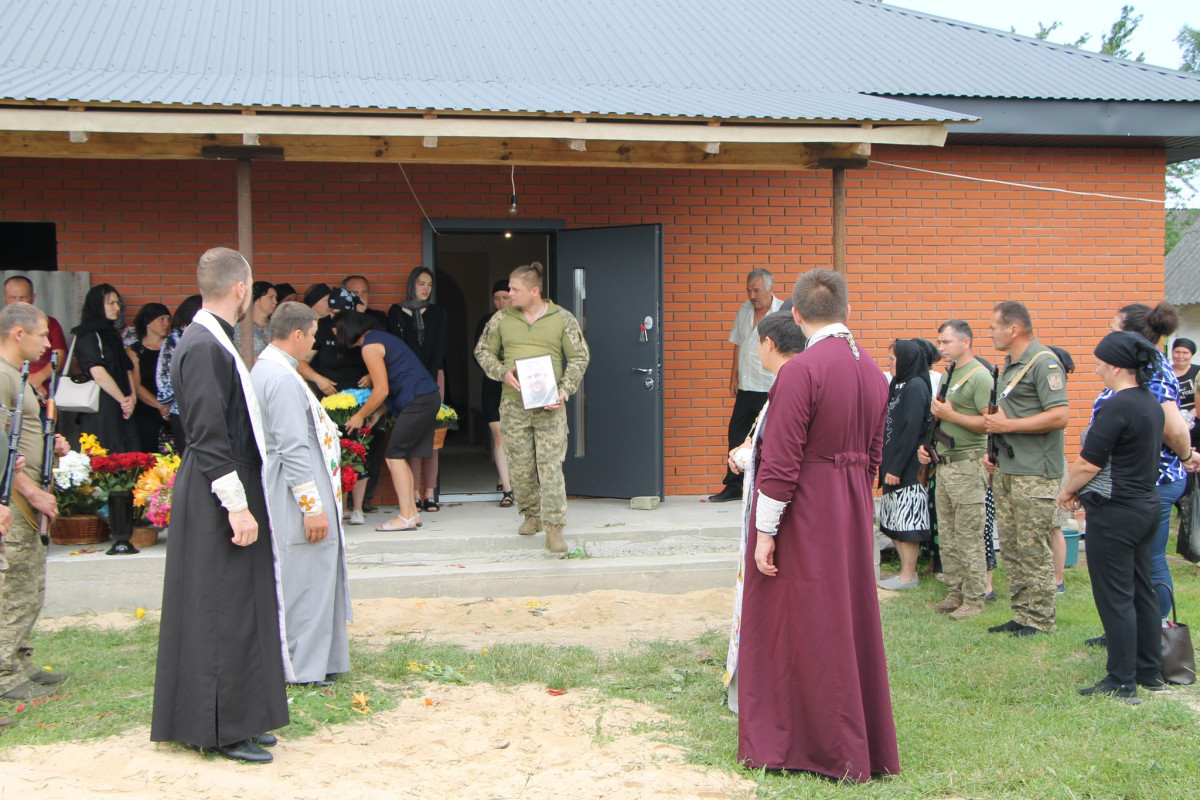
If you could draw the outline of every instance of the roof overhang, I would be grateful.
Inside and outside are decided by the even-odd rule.
[[[144,159],[197,159],[239,153],[293,161],[348,162],[397,162],[729,169],[809,169],[839,163],[866,162],[873,144],[941,147],[948,133],[943,121],[859,121],[836,123],[801,120],[677,120],[527,116],[314,112],[310,109],[287,110],[190,108],[62,107],[11,103],[0,107],[0,156]],[[955,113],[947,121],[971,121]]]
[[[1058,100],[1023,98],[992,98],[892,96],[896,99],[925,103],[979,117],[979,124],[954,130],[949,137],[950,143],[1106,147],[1130,148],[1135,147],[1164,149],[1168,164],[1200,157],[1200,101],[1142,101]]]

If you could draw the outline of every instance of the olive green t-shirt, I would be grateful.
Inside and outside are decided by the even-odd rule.
[[[31,384],[25,383],[25,398],[22,410],[22,433],[18,452],[26,458],[25,473],[36,482],[40,481],[43,457],[43,435],[38,400]],[[3,418],[3,428],[7,435],[16,406],[17,393],[20,386],[20,371],[4,358],[0,358],[0,401],[5,407]]]
[[[969,416],[980,416],[986,411],[990,397],[992,382],[990,372],[977,360],[973,358],[968,362],[956,366],[945,398],[954,411]],[[940,429],[954,440],[953,450],[941,442],[937,443],[937,450],[940,455],[983,448],[986,443],[986,434],[973,432],[948,420],[943,420]]]
[[[1052,408],[1068,405],[1065,371],[1051,352],[1034,338],[1018,361],[1006,360],[998,382],[998,404],[1010,418],[1027,418]],[[1040,434],[1006,434],[1002,437],[1013,450],[1011,458],[1004,446],[1000,446],[999,469],[1003,474],[1062,478],[1064,465],[1064,430],[1060,429]],[[1009,387],[1032,360],[1032,364],[1018,383]]]

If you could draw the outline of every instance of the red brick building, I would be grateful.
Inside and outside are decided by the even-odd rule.
[[[445,257],[426,219],[477,235],[545,233],[554,270],[556,230],[637,225],[661,225],[661,299],[655,312],[656,434],[616,448],[620,458],[661,461],[660,485],[636,493],[707,494],[719,479],[728,413],[728,331],[750,267],[772,270],[781,297],[803,269],[843,263],[852,288],[852,329],[880,361],[895,336],[932,336],[943,319],[960,316],[976,327],[978,352],[993,357],[985,326],[995,301],[1018,298],[1029,305],[1041,338],[1072,350],[1084,373],[1073,381],[1072,447],[1098,385],[1090,374],[1090,351],[1118,304],[1162,298],[1164,164],[1200,153],[1200,78],[855,0],[761,3],[758,28],[772,42],[781,30],[803,37],[804,53],[745,46],[753,19],[724,31],[708,30],[682,1],[673,13],[690,21],[686,39],[666,36],[669,7],[628,2],[648,15],[660,54],[639,56],[662,90],[609,80],[607,98],[592,98],[600,74],[634,57],[617,34],[597,24],[602,4],[541,5],[536,22],[489,19],[480,4],[431,5],[423,24],[457,31],[465,41],[505,41],[494,28],[539,32],[525,51],[530,62],[552,72],[561,67],[545,44],[575,25],[581,56],[550,100],[517,108],[511,100],[452,105],[455,89],[481,89],[497,63],[481,51],[461,55],[461,78],[441,85],[414,67],[409,79],[443,94],[443,102],[390,103],[302,104],[269,96],[274,73],[237,49],[196,55],[246,66],[221,84],[219,70],[188,84],[155,48],[134,51],[141,73],[104,48],[68,69],[60,52],[104,22],[99,5],[77,19],[71,35],[30,42],[19,36],[30,16],[15,9],[0,37],[26,42],[16,56],[26,67],[0,76],[0,223],[53,222],[58,270],[84,270],[119,287],[132,307],[156,299],[172,305],[193,291],[195,258],[208,246],[251,244],[255,276],[302,286],[359,272],[371,279],[373,306],[400,301],[409,270]],[[492,251],[484,287],[462,286],[464,321],[473,329],[494,278],[514,266]],[[588,409],[623,407],[609,391],[627,370],[589,371]],[[141,34],[172,30],[183,10],[145,2]],[[836,79],[811,73],[813,53],[828,38],[842,59]],[[272,21],[241,16],[228,24],[251,40],[283,30]],[[927,36],[921,60],[895,66],[897,36],[911,42],[915,31]],[[852,113],[785,114],[781,109],[824,103],[832,91]],[[504,78],[512,96],[544,86],[514,67]],[[835,234],[836,174],[844,175],[844,238]],[[389,3],[353,2],[388,32]],[[611,316],[588,316],[589,341],[611,337]],[[559,128],[521,128],[573,120],[583,139],[563,139]],[[361,70],[345,92],[370,92],[375,76]],[[444,56],[418,49],[413,33],[400,49],[411,58]],[[589,439],[589,456],[614,444],[597,433]],[[748,60],[764,68],[763,78],[734,69]],[[670,85],[677,72],[688,72],[695,85]],[[722,66],[735,71],[725,85],[713,84]],[[267,89],[255,88],[254,67],[263,67]],[[207,39],[198,33],[179,47],[200,47]],[[400,133],[391,137],[370,127],[393,124]],[[508,215],[514,178],[519,213]],[[483,16],[450,19],[468,7]],[[48,3],[61,16],[71,5]]]

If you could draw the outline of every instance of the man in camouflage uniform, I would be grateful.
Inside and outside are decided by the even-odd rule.
[[[25,384],[22,430],[19,450],[25,461],[25,469],[15,474],[14,481],[12,524],[4,538],[4,555],[7,562],[3,584],[0,588],[0,699],[22,701],[53,694],[55,685],[66,679],[66,674],[48,672],[34,666],[29,638],[44,601],[46,548],[40,542],[38,518],[39,511],[53,520],[57,513],[56,498],[39,487],[43,459],[42,432],[36,396],[31,385]],[[36,360],[49,344],[47,315],[27,303],[14,303],[0,310],[0,401],[5,407],[5,428],[10,424],[20,388],[20,366],[22,362]],[[60,455],[67,450],[65,441],[58,437],[55,449]]]
[[[938,347],[943,359],[952,362],[954,368],[944,402],[934,396],[930,411],[941,423],[941,430],[954,444],[939,440],[935,446],[940,462],[936,468],[935,499],[938,527],[938,538],[947,592],[945,600],[927,607],[948,615],[956,622],[984,612],[986,564],[982,536],[985,519],[985,477],[981,459],[985,451],[984,418],[992,385],[990,373],[972,354],[972,330],[964,320],[949,320],[938,329]],[[923,446],[917,456],[922,463],[930,463],[931,459]]]
[[[997,531],[1001,542],[1001,553],[1009,582],[1014,619],[988,629],[990,633],[1011,632],[1015,637],[1054,631],[1056,591],[1049,537],[1055,521],[1056,498],[1064,467],[1064,430],[1068,423],[1069,413],[1063,370],[1051,351],[1036,340],[1029,312],[1020,302],[1006,301],[996,305],[990,327],[994,346],[1007,354],[997,385],[999,410],[994,414],[984,414],[984,430],[990,435],[1002,435],[997,464],[985,455],[984,466],[993,476]]]
[[[529,536],[545,528],[547,549],[558,554],[568,552],[562,534],[565,523],[566,493],[562,467],[567,448],[567,426],[564,400],[577,390],[591,357],[576,317],[542,296],[543,278],[542,265],[536,262],[516,268],[510,276],[510,305],[490,318],[475,348],[475,356],[488,377],[504,383],[500,406],[501,427],[517,508],[525,518],[518,533]],[[522,358],[550,355],[558,388],[559,402],[542,408],[525,409],[514,363]]]

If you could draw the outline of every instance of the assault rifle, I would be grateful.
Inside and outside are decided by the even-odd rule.
[[[936,443],[940,442],[950,448],[954,448],[954,438],[941,431],[941,419],[933,418],[925,441],[923,445],[930,459],[930,463],[921,465],[918,470],[918,481],[923,485],[927,485],[930,471],[934,467],[942,462],[936,451]],[[937,398],[939,402],[944,402],[951,382],[956,365],[956,361],[951,361],[939,386]]]
[[[1014,453],[1012,447],[1003,439],[1001,434],[987,434],[987,454],[991,462],[998,467],[1000,447],[1004,446],[1009,457],[1013,457]],[[998,399],[999,366],[991,366],[992,381],[987,412],[989,414],[995,414],[999,412]],[[993,474],[989,474],[987,484],[991,487]]]
[[[21,370],[21,380],[14,409],[9,422],[9,449],[4,477],[0,487],[0,504],[10,506],[11,497],[16,469],[16,463],[19,453],[23,415],[24,396],[30,368],[29,362],[24,360]]]
[[[59,381],[58,364],[58,351],[52,351],[50,364],[51,369],[43,423],[43,456],[41,478],[41,488],[48,493],[53,493],[53,468],[55,431],[57,419],[57,411],[55,396]],[[49,535],[49,521],[45,513],[39,513],[39,533],[43,545],[48,546],[50,542]]]

